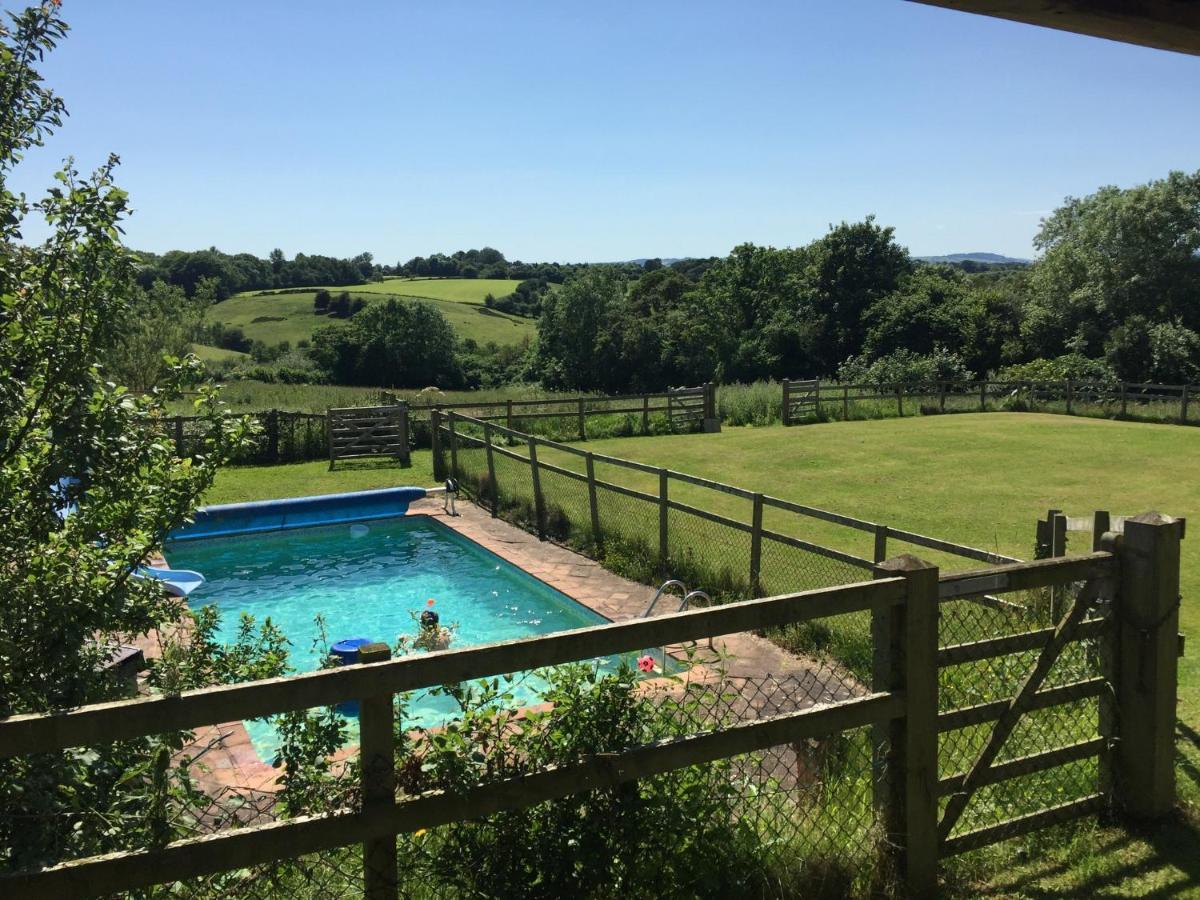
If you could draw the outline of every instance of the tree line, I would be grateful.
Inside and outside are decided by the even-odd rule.
[[[1166,178],[1128,189],[1106,187],[1084,198],[1070,198],[1043,221],[1034,242],[1042,256],[1030,266],[969,272],[958,266],[921,264],[874,218],[832,226],[826,235],[802,247],[777,249],[744,243],[691,278],[675,268],[654,269],[634,278],[618,268],[590,267],[543,299],[532,368],[548,387],[606,391],[647,390],[714,379],[723,382],[811,376],[873,381],[969,378],[995,373],[1003,377],[1085,378],[1176,383],[1200,379],[1200,173],[1171,172]]]
[[[290,261],[280,249],[274,249],[266,259],[248,253],[226,254],[214,248],[193,251],[173,250],[160,254],[138,251],[137,283],[145,290],[158,281],[181,288],[191,297],[204,279],[212,279],[215,300],[219,302],[241,291],[362,284],[379,275],[371,254],[366,251],[350,259],[298,253]]]

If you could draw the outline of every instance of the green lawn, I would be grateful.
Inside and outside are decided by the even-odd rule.
[[[388,462],[348,460],[339,462],[336,470],[330,472],[327,461],[297,463],[272,466],[251,466],[231,467],[221,471],[213,487],[206,496],[205,502],[212,504],[240,502],[401,486],[433,487],[432,460],[430,450],[412,452],[412,466],[406,469]]]
[[[242,328],[247,338],[262,341],[271,347],[288,340],[294,347],[299,340],[311,338],[313,331],[322,326],[342,321],[313,313],[315,290],[311,292],[288,294],[240,294],[212,306],[206,311],[206,320]],[[445,315],[459,337],[483,343],[516,344],[537,334],[534,319],[511,315],[484,307],[481,293],[478,302],[435,297],[425,300]],[[411,301],[415,296],[392,291],[372,290],[392,283],[386,282],[347,289],[352,298],[360,297],[369,303],[390,296]],[[471,285],[492,283],[469,281]],[[342,289],[329,289],[337,293]]]
[[[590,450],[664,466],[875,521],[1028,558],[1032,550],[1035,522],[1052,506],[1080,516],[1100,507],[1125,516],[1152,509],[1195,519],[1200,508],[1200,483],[1195,474],[1200,451],[1200,429],[1039,414],[992,413],[835,423],[800,427],[728,428],[721,434],[630,438],[588,442]],[[1200,838],[1195,827],[1200,791],[1200,673],[1196,647],[1200,639],[1200,539],[1191,534],[1183,544],[1182,629],[1189,637],[1189,655],[1181,661],[1179,791],[1187,812],[1183,821],[1136,833],[1085,823],[1059,837],[1035,835],[991,852],[965,869],[949,863],[954,894],[1043,897],[1113,895],[1200,896]],[[410,470],[366,464],[328,473],[326,463],[226,470],[208,498],[215,503],[407,484],[432,484],[430,453],[417,452]],[[746,501],[672,485],[674,496],[744,520]],[[809,539],[861,552],[867,549],[852,532],[819,522],[801,526]],[[654,490],[653,477],[627,472],[619,481]],[[544,453],[546,461],[576,465],[571,455]],[[1089,550],[1082,535],[1071,550]],[[619,479],[610,466],[599,477]]]

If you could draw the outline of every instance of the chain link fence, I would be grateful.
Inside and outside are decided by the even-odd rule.
[[[869,728],[854,728],[728,757],[601,790],[400,835],[395,856],[400,896],[408,898],[557,897],[568,882],[589,897],[697,896],[821,897],[870,896],[888,888],[894,877],[872,798],[873,759],[882,751]],[[836,660],[814,658],[801,670],[778,675],[732,677],[712,668],[702,677],[657,678],[642,683],[635,693],[638,724],[623,731],[624,740],[603,746],[609,752],[692,736],[867,695],[867,689]],[[203,898],[354,897],[363,895],[365,866],[362,846],[356,845],[161,885],[136,892],[133,896]],[[220,834],[230,829],[285,819],[306,808],[289,807],[286,789],[253,790],[205,785],[204,769],[197,765],[194,774],[199,789],[173,811],[169,821],[174,839]],[[414,740],[396,761],[401,801],[428,790],[447,789],[437,741],[442,723]],[[571,762],[556,745],[556,721],[551,717],[534,726],[506,752],[504,763],[470,782],[479,785],[532,770],[552,759]],[[311,809],[361,808],[358,773],[352,760],[343,762],[325,781]],[[498,710],[496,744],[517,727]],[[490,759],[497,756],[496,746],[485,747]]]

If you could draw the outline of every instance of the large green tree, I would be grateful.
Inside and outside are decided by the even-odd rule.
[[[456,388],[462,386],[463,378],[456,337],[450,324],[442,313],[430,304],[389,299],[367,305],[346,324],[325,326],[314,333],[311,356],[337,383],[393,387],[425,387]]]
[[[1025,330],[1035,353],[1048,357],[1068,349],[1096,356],[1113,348],[1111,333],[1136,316],[1150,323],[1172,322],[1195,333],[1200,326],[1200,171],[1191,174],[1175,171],[1163,179],[1126,189],[1109,186],[1083,198],[1070,197],[1043,223],[1034,243],[1043,253],[1032,274],[1033,303]]]
[[[42,82],[35,66],[67,31],[54,3],[11,14],[0,31],[0,250],[0,560],[0,716],[54,710],[115,697],[122,689],[103,669],[113,644],[179,616],[180,608],[157,585],[134,578],[136,569],[193,510],[220,464],[241,438],[242,425],[225,422],[195,360],[164,362],[154,391],[135,397],[113,383],[103,365],[132,309],[134,260],[119,241],[127,195],[113,184],[115,157],[86,178],[68,163],[44,198],[32,204],[8,186],[20,156],[60,122],[64,105]],[[164,773],[181,736],[174,735],[0,762],[0,867],[39,864],[58,856],[102,851],[124,840],[164,840],[170,831],[161,801]],[[186,388],[199,391],[200,434],[195,456],[180,458],[165,435],[165,404]],[[23,226],[30,218],[42,218],[51,235],[39,245],[24,241]]]

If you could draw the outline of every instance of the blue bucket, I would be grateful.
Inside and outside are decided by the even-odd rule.
[[[373,642],[370,638],[360,637],[355,637],[339,641],[332,645],[330,652],[340,666],[352,665],[358,662],[358,648]],[[342,715],[357,717],[359,713],[359,704],[356,699],[338,704],[336,708]]]

